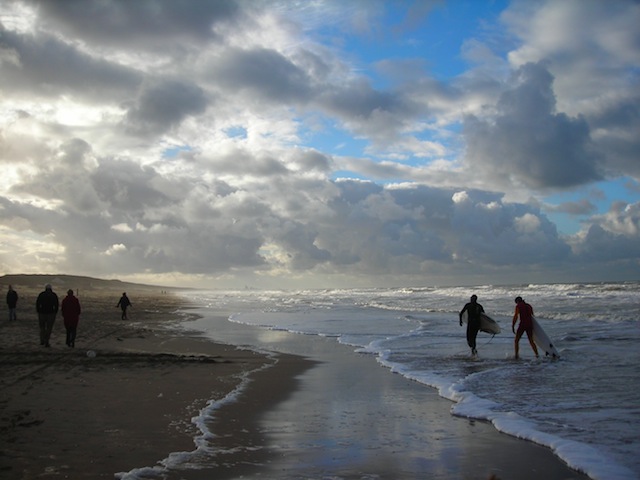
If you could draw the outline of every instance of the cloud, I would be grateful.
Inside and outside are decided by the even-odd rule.
[[[638,272],[638,204],[631,201],[612,205],[609,213],[599,210],[611,195],[556,204],[544,197],[548,192],[582,193],[596,182],[627,175],[627,196],[637,194],[640,98],[637,92],[638,36],[630,21],[637,16],[637,4],[621,1],[610,8],[577,2],[514,2],[482,36],[462,38],[461,59],[472,62],[467,70],[448,77],[430,72],[430,51],[404,50],[387,58],[361,56],[350,48],[364,41],[402,43],[397,36],[409,28],[414,36],[438,2],[422,2],[417,15],[403,5],[326,2],[322,3],[83,0],[61,2],[15,1],[3,5],[0,35],[0,160],[5,172],[0,189],[0,263],[6,271],[51,271],[150,279],[191,278],[207,283],[220,279],[271,286],[290,281],[296,287],[317,276],[327,284],[422,282],[546,281],[565,272],[613,271],[627,260],[629,277]],[[551,218],[579,214],[584,230],[566,237]]]
[[[541,64],[526,64],[515,73],[512,87],[502,94],[496,106],[494,119],[481,119],[472,115],[465,120],[464,133],[467,143],[466,164],[480,176],[493,178],[503,185],[511,182],[528,188],[541,189],[555,189],[575,186],[602,179],[598,166],[599,157],[591,146],[589,126],[583,118],[571,118],[555,111],[555,98],[552,88],[552,77]]]
[[[178,125],[187,117],[191,115],[196,116],[206,110],[208,102],[204,91],[198,86],[182,80],[166,79],[154,79],[143,85],[134,103],[129,109],[123,121],[126,130],[132,133],[140,135],[159,135]]]
[[[596,206],[590,201],[585,199],[581,199],[581,200],[573,202],[566,202],[556,205],[545,205],[544,208],[546,211],[553,212],[566,213],[572,215],[586,215],[595,213],[597,210]]]
[[[28,34],[22,35],[7,30],[0,25],[0,50],[11,53],[11,60],[1,62],[3,73],[0,77],[0,87],[5,93],[22,98],[44,98],[65,95],[82,98],[86,101],[95,102],[107,99],[117,102],[126,97],[126,92],[138,85],[142,78],[141,73],[132,68],[115,64],[100,58],[96,58],[61,40],[56,36],[45,33]]]
[[[636,266],[640,257],[640,244],[638,240],[640,236],[640,203],[628,204],[624,202],[616,202],[607,213],[595,216],[591,219],[592,223],[588,228],[576,235],[573,239],[575,253],[582,260],[605,262],[606,261],[618,261],[623,263],[633,258]]]
[[[227,90],[233,90],[235,95],[249,95],[254,96],[263,101],[276,102],[304,102],[310,94],[309,84],[311,80],[305,71],[278,52],[268,48],[254,48],[252,49],[228,49],[219,57],[211,60],[206,67],[207,75],[214,81]]]
[[[636,132],[640,131],[640,97],[637,93],[630,95],[624,93],[610,95],[608,99],[603,99],[597,111],[590,115],[589,122],[594,133],[598,147],[608,159],[606,169],[611,176],[630,175],[637,179],[640,178],[640,165],[637,159],[637,153],[640,149],[640,139]]]
[[[125,50],[142,48],[158,52],[187,43],[210,41],[217,38],[215,25],[232,21],[243,12],[234,1],[214,2],[155,0],[143,0],[132,2],[125,0],[113,0],[106,2],[98,0],[72,0],[61,2],[51,2],[44,0],[34,0],[25,3],[36,5],[40,20],[44,28],[57,31],[67,36],[78,37],[92,44],[119,48]]]
[[[600,156],[607,159],[606,165],[600,165],[611,176],[628,174],[638,178],[637,152],[639,147],[636,133],[640,125],[637,67],[640,63],[640,31],[636,26],[640,21],[640,5],[632,0],[622,0],[607,4],[595,0],[567,0],[560,2],[553,1],[535,2],[513,2],[500,17],[520,43],[519,47],[509,52],[508,58],[516,69],[528,63],[543,63],[553,76],[558,109],[573,118],[580,116],[588,123],[592,142]]]

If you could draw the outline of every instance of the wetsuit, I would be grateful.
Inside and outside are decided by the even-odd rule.
[[[460,313],[460,317],[466,310],[468,312],[467,331],[466,333],[467,337],[467,342],[473,353],[476,353],[476,339],[480,326],[481,319],[480,316],[484,311],[482,305],[476,302],[469,302],[464,307]]]
[[[532,319],[533,315],[533,309],[531,305],[523,301],[516,305],[515,309],[515,313],[519,315],[520,322],[516,334],[519,338],[526,331],[528,338],[532,338],[532,333],[533,323]]]

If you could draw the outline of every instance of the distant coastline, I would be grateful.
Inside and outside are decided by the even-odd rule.
[[[175,292],[189,289],[168,286],[148,285],[129,282],[125,282],[115,279],[103,279],[85,276],[62,274],[7,274],[0,277],[0,285],[5,286],[11,285],[17,288],[21,287],[36,288],[42,287],[46,284],[51,284],[55,290],[77,289],[88,290],[140,291],[151,292],[170,291]]]

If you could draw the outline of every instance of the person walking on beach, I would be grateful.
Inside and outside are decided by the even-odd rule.
[[[481,315],[484,311],[483,306],[477,302],[477,297],[475,294],[470,297],[470,302],[466,304],[460,312],[459,315],[460,326],[463,326],[462,314],[466,311],[468,316],[467,321],[467,330],[466,332],[467,342],[472,351],[472,355],[477,355],[476,342],[476,338],[480,327]]]
[[[9,284],[8,291],[6,297],[6,301],[8,306],[9,314],[9,321],[13,321],[17,320],[16,311],[18,299],[18,295],[16,291]]]
[[[132,305],[125,291],[116,306],[116,307],[120,307],[122,311],[122,314],[121,319],[126,321],[127,317],[127,308]]]
[[[49,342],[55,320],[59,307],[59,303],[58,296],[54,293],[50,284],[47,284],[44,291],[39,294],[36,303],[36,308],[39,320],[40,336],[40,344],[46,347],[51,347]]]
[[[74,294],[73,290],[69,289],[66,296],[62,301],[61,306],[61,310],[66,330],[66,345],[74,349],[78,323],[81,311],[81,308],[79,300]]]
[[[533,339],[533,310],[532,306],[524,301],[521,296],[515,298],[516,307],[512,322],[512,330],[515,335],[514,345],[515,353],[515,359],[519,359],[519,341],[524,332],[526,332],[529,343],[535,354],[536,358],[539,358],[537,347]],[[515,325],[519,317],[521,319],[516,333],[515,326]]]

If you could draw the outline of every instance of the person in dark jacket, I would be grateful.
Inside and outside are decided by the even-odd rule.
[[[116,307],[120,307],[122,311],[121,319],[126,321],[127,317],[127,308],[132,305],[125,291],[120,299]]]
[[[36,309],[38,314],[40,331],[40,344],[46,347],[50,347],[50,337],[59,307],[59,303],[58,296],[54,293],[50,284],[47,284],[44,291],[39,294],[36,303]]]
[[[9,311],[9,321],[13,321],[17,320],[16,311],[18,299],[18,295],[16,291],[9,284],[6,299]]]
[[[73,290],[69,289],[66,297],[62,300],[61,307],[61,311],[66,331],[66,345],[74,349],[78,323],[81,311],[81,308],[79,300],[74,294]]]

